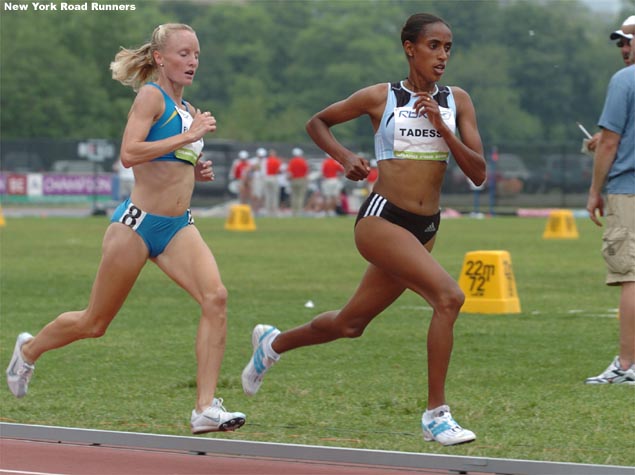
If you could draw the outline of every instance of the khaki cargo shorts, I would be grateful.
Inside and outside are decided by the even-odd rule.
[[[615,194],[608,196],[605,213],[606,219],[606,229],[603,235],[602,252],[607,268],[606,285],[618,285],[623,282],[635,281],[635,195]]]

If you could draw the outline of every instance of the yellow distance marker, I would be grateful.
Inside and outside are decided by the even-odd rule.
[[[240,204],[230,206],[230,211],[224,227],[228,230],[239,231],[255,231],[256,227],[252,211],[250,206],[245,204]]]
[[[543,239],[577,239],[579,235],[573,214],[570,210],[554,210],[550,212],[546,226],[543,235]]]
[[[459,280],[459,285],[466,297],[465,303],[461,309],[461,313],[504,314],[511,314],[520,313],[521,309],[512,268],[511,255],[506,251],[498,250],[466,252]]]

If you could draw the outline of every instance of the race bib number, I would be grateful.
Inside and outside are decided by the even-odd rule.
[[[410,107],[396,107],[395,112],[394,141],[394,154],[396,158],[419,160],[447,161],[449,157],[449,147],[438,130],[432,124],[423,111],[418,113]],[[440,108],[441,116],[448,127],[455,133],[456,127],[454,113],[451,108]]]
[[[136,231],[141,224],[147,214],[147,213],[131,203],[127,208],[119,220],[119,222],[128,226]]]

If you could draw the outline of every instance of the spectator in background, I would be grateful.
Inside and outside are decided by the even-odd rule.
[[[130,197],[132,190],[134,186],[135,178],[132,166],[127,168],[123,166],[119,158],[113,165],[113,171],[117,172],[118,182],[118,194],[117,199],[122,201]]]
[[[280,204],[280,185],[279,176],[282,166],[282,160],[278,156],[276,151],[272,149],[264,161],[264,194],[265,210],[268,216],[278,216]]]
[[[635,385],[635,252],[635,157],[635,65],[631,64],[614,74],[609,84],[603,110],[598,123],[601,129],[600,136],[595,153],[593,175],[587,202],[587,209],[591,219],[596,225],[601,226],[600,217],[605,215],[605,203],[602,192],[606,183],[606,228],[602,237],[602,251],[607,267],[606,285],[620,286],[619,315],[619,353],[604,372],[597,376],[586,379],[586,384],[624,384]],[[634,21],[623,28],[635,27]]]
[[[233,161],[230,171],[230,191],[238,195],[241,204],[246,204],[249,200],[249,187],[246,178],[249,165],[248,159],[250,154],[245,150],[241,150],[238,155],[238,158]]]
[[[336,216],[336,210],[340,202],[340,195],[342,187],[342,176],[344,172],[344,167],[338,162],[330,156],[324,158],[322,165],[322,178],[321,189],[324,202],[324,210],[327,216]]]
[[[279,157],[281,161],[280,171],[278,175],[279,189],[279,209],[281,213],[286,210],[290,208],[290,183],[287,170],[288,170],[288,160],[283,157]]]
[[[265,148],[259,147],[256,152],[256,155],[249,160],[249,166],[246,179],[249,181],[251,207],[254,213],[258,213],[262,207],[264,199],[264,162],[267,156],[267,152]]]
[[[378,178],[378,174],[377,161],[374,159],[370,161],[371,170],[366,178],[366,188],[369,195],[372,192],[374,185]]]
[[[633,60],[631,57],[630,53],[633,46],[632,41],[634,36],[632,32],[630,33],[627,31],[631,31],[632,27],[635,26],[635,14],[625,19],[620,29],[617,30],[611,33],[610,38],[612,40],[617,40],[616,45],[620,50],[625,66],[633,65]]]
[[[627,19],[626,23],[622,27],[623,33],[628,34],[635,38],[635,16],[632,16]],[[635,64],[635,44],[632,44],[630,51],[630,64]]]
[[[303,150],[295,147],[292,151],[292,157],[289,161],[287,167],[287,173],[290,181],[291,203],[292,214],[296,216],[301,214],[304,208],[308,186],[308,178],[309,168],[308,163],[304,157]]]
[[[339,203],[336,208],[336,214],[339,216],[346,216],[351,213],[348,195],[345,187],[343,185],[340,191]]]
[[[635,27],[635,14],[625,19],[620,29],[615,31],[610,34],[610,40],[617,40],[616,44],[619,49],[625,65],[628,66],[635,63],[635,57],[631,56],[632,46],[632,41],[635,34],[633,30]],[[586,147],[585,147],[590,153],[595,152],[601,133],[597,132],[588,141],[585,141]]]
[[[306,214],[311,216],[318,217],[325,217],[324,208],[324,199],[320,190],[319,186],[309,186],[309,195],[304,209]]]

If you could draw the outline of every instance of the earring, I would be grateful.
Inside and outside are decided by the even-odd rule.
[[[160,64],[160,67],[164,67],[164,64]]]

